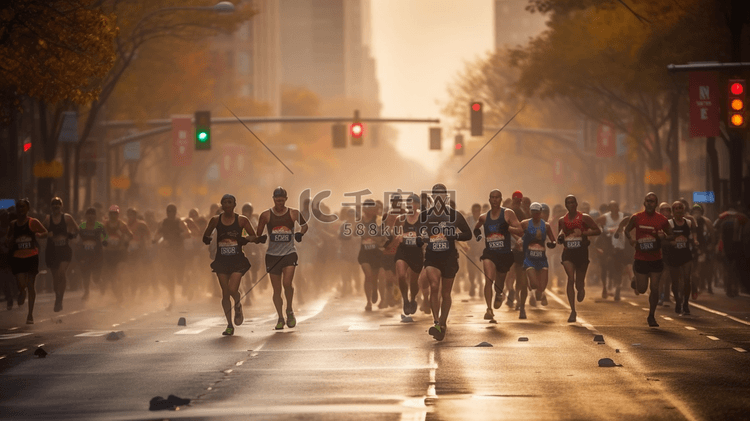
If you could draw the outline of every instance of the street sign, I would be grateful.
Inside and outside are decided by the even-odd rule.
[[[696,190],[693,194],[693,203],[715,203],[715,196],[713,191],[704,191],[700,192]]]
[[[705,137],[720,136],[720,131],[719,126],[720,110],[719,97],[720,93],[716,72],[690,72],[689,77],[690,124],[689,131],[691,137]]]
[[[190,116],[185,117],[181,116],[180,117],[172,116],[172,162],[173,166],[180,167],[190,166],[192,159],[193,149],[192,140],[192,120]]]
[[[140,160],[141,156],[140,149],[140,141],[135,141],[128,143],[124,144],[123,149],[123,154],[124,160],[129,161],[136,161]]]
[[[596,157],[613,157],[616,155],[617,149],[615,134],[614,129],[608,125],[600,125],[597,132],[597,136]]]
[[[77,118],[77,113],[73,111],[62,112],[62,125],[60,133],[58,139],[59,142],[69,142],[73,143],[78,141]]]

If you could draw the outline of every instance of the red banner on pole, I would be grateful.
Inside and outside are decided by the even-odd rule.
[[[564,180],[563,173],[563,162],[561,158],[555,158],[553,165],[553,180],[555,184],[563,184]]]
[[[614,157],[617,152],[617,144],[615,135],[615,131],[610,125],[600,125],[597,132],[597,138],[596,157]]]
[[[172,135],[173,139],[172,146],[172,162],[173,166],[182,167],[191,165],[193,152],[192,137],[193,130],[191,117],[172,117]]]
[[[690,72],[689,77],[690,122],[689,132],[691,137],[711,137],[720,135],[719,123],[720,113],[720,93],[716,72]]]

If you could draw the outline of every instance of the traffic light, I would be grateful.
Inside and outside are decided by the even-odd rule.
[[[470,106],[470,111],[471,133],[472,136],[483,136],[483,104],[480,102],[472,102]]]
[[[351,141],[352,146],[362,146],[363,142],[364,127],[360,119],[359,114],[359,110],[355,110],[354,113],[353,123],[350,127]]]
[[[459,134],[455,136],[454,156],[455,155],[463,155],[464,153],[464,139],[463,135]]]
[[[429,130],[430,145],[429,148],[431,150],[440,150],[442,141],[441,128],[439,127],[430,127]]]
[[[28,152],[31,148],[32,145],[31,142],[28,142],[23,144],[23,150],[24,152]]]
[[[347,129],[344,124],[334,124],[332,127],[333,148],[345,148],[347,144],[346,137],[346,133]]]
[[[746,126],[745,117],[745,99],[746,81],[743,79],[735,79],[729,80],[728,105],[728,128],[742,128]]]
[[[210,111],[195,111],[195,150],[211,150],[211,129],[210,131],[211,120]]]

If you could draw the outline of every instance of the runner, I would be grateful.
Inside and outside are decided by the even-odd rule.
[[[214,260],[211,264],[212,271],[216,273],[222,292],[222,306],[227,322],[227,327],[221,335],[234,335],[234,324],[241,325],[244,320],[239,289],[243,275],[250,269],[250,265],[241,248],[250,242],[264,242],[266,238],[256,236],[255,231],[247,218],[234,212],[236,205],[235,197],[226,193],[221,200],[222,213],[211,218],[203,235],[203,242],[207,245],[211,244],[213,230],[217,231],[217,252]],[[234,321],[232,317],[232,298],[234,302]],[[249,234],[246,238],[242,236],[243,229]]]
[[[542,212],[542,204],[535,202],[530,205],[531,218],[521,222],[521,228],[524,232],[523,237],[518,241],[522,242],[525,255],[524,266],[528,278],[529,288],[535,291],[536,300],[540,301],[543,306],[547,306],[548,303],[545,291],[548,283],[548,262],[546,256],[545,237],[549,239],[546,244],[550,249],[555,248],[556,244],[555,239],[549,224],[541,218]],[[526,314],[523,304],[520,310],[520,319],[526,319]]]
[[[165,239],[161,246],[161,256],[165,265],[165,273],[166,285],[170,300],[166,310],[170,312],[175,303],[175,293],[177,284],[181,284],[184,292],[188,287],[184,281],[185,267],[185,249],[184,244],[185,240],[190,239],[191,233],[186,223],[177,217],[177,207],[173,204],[169,204],[166,209],[166,213],[167,217],[163,220],[156,232],[153,239],[153,243],[157,244],[160,240]]]
[[[107,235],[103,224],[97,221],[97,211],[95,207],[91,207],[86,210],[85,215],[86,220],[79,225],[81,241],[79,267],[83,281],[84,291],[82,298],[84,301],[88,299],[90,283],[92,277],[95,284],[99,285],[102,296],[105,292],[105,288],[101,278],[103,263],[103,246],[107,246]]]
[[[518,236],[514,236],[514,240],[509,239],[514,259],[513,271],[509,273],[506,279],[506,287],[508,291],[507,302],[508,307],[514,308],[514,301],[517,301],[515,308],[520,311],[520,297],[516,296],[523,294],[526,298],[527,292],[521,290],[518,284],[520,282],[525,283],[525,273],[523,267],[523,263],[525,259],[524,253],[521,245],[516,241]],[[515,191],[512,195],[510,207],[515,214],[517,221],[521,221],[526,219],[530,216],[524,209],[524,197],[522,191]],[[530,207],[530,198],[527,203]],[[517,235],[522,235],[522,232]],[[514,289],[514,283],[516,284]]]
[[[307,221],[298,210],[286,207],[287,193],[283,187],[277,187],[273,193],[274,207],[261,213],[258,224],[258,234],[263,234],[264,229],[267,230],[270,240],[265,259],[266,269],[270,276],[273,289],[273,301],[279,318],[275,329],[279,330],[283,329],[285,325],[293,329],[296,325],[296,318],[293,311],[294,288],[292,284],[298,262],[298,257],[293,240],[301,243],[303,235],[308,231]],[[285,322],[282,311],[283,301],[281,294],[282,284],[287,305]],[[301,230],[295,233],[295,223],[300,224]],[[261,242],[265,242],[266,236],[261,236]]]
[[[403,303],[403,310],[405,315],[415,314],[418,307],[416,299],[420,290],[419,283],[419,276],[422,270],[424,257],[422,248],[417,246],[418,226],[420,211],[420,200],[418,195],[413,194],[409,198],[410,211],[399,216],[397,224],[399,232],[395,239],[397,246],[395,257],[397,275]]]
[[[670,268],[668,264],[664,268],[660,282],[660,289],[658,305],[661,306],[668,306],[671,302],[670,296],[671,292],[671,281],[672,277],[670,273]],[[672,218],[672,207],[666,202],[659,203],[658,212],[668,219],[668,220]],[[668,242],[667,244],[663,244],[665,253],[666,253],[670,246]]]
[[[623,276],[626,275],[625,267],[627,262],[627,258],[625,249],[626,245],[624,238],[615,235],[626,216],[620,211],[618,201],[612,200],[609,204],[609,211],[596,219],[597,225],[605,227],[602,231],[608,235],[611,240],[611,247],[606,255],[603,256],[603,267],[602,271],[603,289],[602,298],[607,298],[606,282],[607,278],[610,278],[615,287],[614,301],[620,301],[621,286]]]
[[[694,248],[693,265],[693,275],[692,290],[693,300],[697,299],[698,290],[707,290],[708,294],[713,294],[712,283],[714,263],[713,259],[713,247],[710,247],[715,236],[715,231],[712,222],[704,214],[703,207],[699,204],[695,204],[692,209],[691,213],[696,222],[696,234],[698,245]]]
[[[693,254],[692,256],[691,245],[697,246],[696,232],[692,220],[685,219],[685,206],[681,201],[677,201],[672,204],[673,216],[669,221],[675,237],[671,242],[671,247],[664,249],[664,257],[667,264],[670,268],[670,272],[672,283],[672,289],[675,299],[675,313],[681,314],[690,315],[688,303],[692,290],[691,280],[692,264]]]
[[[7,235],[7,241],[10,251],[10,264],[11,270],[17,281],[19,290],[18,305],[23,305],[27,294],[29,299],[28,308],[27,324],[33,324],[33,311],[36,297],[35,280],[38,273],[39,259],[39,251],[38,238],[46,238],[48,232],[38,219],[29,217],[30,204],[28,200],[24,198],[16,201],[16,210],[17,218],[11,222]]]
[[[634,265],[635,279],[631,284],[632,288],[642,294],[648,289],[650,284],[649,305],[650,309],[647,320],[649,327],[658,327],[655,317],[655,310],[658,304],[659,296],[659,284],[663,269],[661,242],[665,240],[671,240],[673,236],[672,229],[666,217],[656,211],[658,199],[655,193],[651,192],[646,195],[644,202],[645,210],[632,215],[624,231],[626,238],[636,248]],[[634,228],[636,232],[635,240],[631,236],[631,232]]]
[[[567,322],[574,323],[577,316],[575,305],[576,300],[581,303],[585,296],[585,278],[589,263],[588,252],[589,241],[587,237],[601,234],[601,230],[594,220],[587,214],[577,211],[578,204],[575,196],[570,195],[565,198],[565,207],[569,212],[558,220],[559,233],[557,242],[563,244],[562,263],[567,276],[567,285],[566,290],[571,313]]]
[[[519,222],[514,211],[509,208],[502,207],[502,193],[496,189],[490,192],[489,196],[490,210],[485,214],[481,215],[474,226],[473,233],[478,243],[482,238],[480,227],[484,229],[485,247],[480,260],[482,261],[485,275],[484,295],[487,309],[483,319],[487,320],[494,320],[493,306],[496,310],[502,306],[503,298],[503,290],[508,272],[514,263],[514,256],[511,250],[511,233],[518,235],[523,233]],[[493,288],[495,292],[494,305],[493,304]]]
[[[107,240],[108,244],[104,250],[104,257],[103,276],[106,281],[111,283],[112,289],[118,304],[121,305],[123,301],[123,289],[121,273],[119,269],[120,264],[124,263],[127,256],[128,244],[134,236],[125,223],[119,219],[120,208],[116,205],[112,205],[109,209],[109,217],[104,226],[107,236]]]
[[[476,287],[481,277],[481,270],[474,264],[467,264],[467,271],[469,283],[469,297],[474,298],[476,294]],[[483,248],[480,242],[470,241],[466,243],[469,250],[467,254],[467,259],[470,259],[473,263],[479,261],[483,252]],[[471,213],[467,218],[467,223],[470,227],[474,227],[482,214],[482,206],[478,203],[474,203],[471,208]]]
[[[378,302],[378,273],[382,260],[382,253],[377,246],[377,235],[372,233],[378,231],[377,224],[377,209],[375,201],[371,199],[368,199],[363,202],[363,215],[361,221],[352,228],[354,234],[361,236],[360,250],[357,260],[361,267],[365,277],[364,284],[364,290],[367,300],[365,311],[372,311],[372,304]]]
[[[51,238],[47,238],[47,243],[45,257],[45,262],[47,266],[52,272],[55,297],[54,311],[58,312],[62,310],[62,303],[67,284],[66,272],[72,259],[72,250],[69,244],[69,240],[76,239],[78,232],[77,226],[72,216],[62,212],[63,203],[61,198],[56,197],[51,200],[51,214],[47,216],[43,224],[50,234]]]
[[[137,289],[141,289],[141,293],[144,295],[150,286],[156,293],[156,283],[152,281],[148,282],[151,271],[151,253],[149,253],[149,243],[151,239],[151,232],[145,221],[138,219],[138,211],[134,208],[127,209],[127,226],[133,234],[133,239],[129,244],[128,253],[128,258],[130,269],[130,285],[132,298],[136,298]]]
[[[392,232],[390,238],[381,234],[378,244],[382,248],[381,253],[381,261],[379,277],[383,282],[379,282],[381,299],[378,305],[379,309],[395,306],[397,305],[400,292],[396,287],[397,281],[395,263],[395,256],[397,245],[392,241],[393,237]],[[389,224],[388,219],[390,219],[393,224],[402,211],[400,205],[401,199],[401,195],[396,195],[391,198],[391,205],[389,209],[385,209],[381,201],[377,200],[376,205],[380,222],[381,233],[385,230],[381,229]],[[397,214],[392,215],[391,210]]]
[[[261,252],[262,254],[261,246],[257,244],[248,244],[243,249],[251,265],[251,268],[247,275],[248,277],[249,285],[254,285],[258,279],[258,271],[261,265]],[[252,225],[258,227],[258,217],[254,213],[254,209],[251,203],[247,202],[242,206],[242,215],[249,219]],[[247,305],[251,305],[251,297],[254,293],[250,292],[246,294],[245,303]],[[245,231],[244,235],[248,235]]]
[[[420,214],[420,224],[417,245],[421,247],[424,236],[428,236],[424,264],[425,269],[430,285],[430,298],[433,316],[435,321],[434,326],[429,329],[429,334],[439,341],[444,339],[447,329],[447,319],[452,303],[451,292],[455,276],[458,270],[458,253],[455,246],[455,241],[468,241],[472,236],[471,230],[463,216],[457,211],[447,205],[447,187],[442,184],[435,184],[431,191],[436,203],[424,214]]]

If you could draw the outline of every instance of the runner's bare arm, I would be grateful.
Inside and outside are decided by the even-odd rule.
[[[614,238],[618,239],[620,235],[623,231],[625,226],[627,225],[631,218],[630,216],[624,218],[623,219],[618,226],[615,233],[614,234]]]
[[[601,229],[599,225],[595,222],[591,216],[587,214],[583,214],[583,220],[586,225],[588,229],[582,232],[582,235],[589,236],[596,236],[601,234]]]
[[[44,227],[40,221],[34,218],[30,218],[29,225],[30,230],[35,233],[38,238],[46,238],[48,234],[48,230]]]
[[[269,211],[267,210],[263,212],[262,212],[258,218],[258,224],[255,231],[258,236],[262,235],[265,229],[269,219]]]
[[[556,241],[556,239],[553,232],[552,233],[551,225],[547,222],[545,222],[546,226],[546,231],[547,235],[550,240],[550,242],[555,243]]]
[[[206,237],[210,238],[218,223],[218,219],[220,216],[219,215],[215,216],[214,216],[210,219],[203,236],[205,240]],[[160,238],[161,236],[161,226],[157,232],[155,239]]]
[[[468,224],[464,217],[460,212],[456,211],[456,226],[461,232],[457,236],[456,241],[467,241],[472,238],[472,234],[471,229]]]
[[[635,227],[636,221],[634,218],[630,217],[626,226],[624,230],[624,234],[627,239],[630,243],[630,244],[634,246],[635,245],[635,241],[631,236],[631,232]]]
[[[486,214],[481,214],[476,223],[474,227],[474,229],[479,229],[484,225],[486,217]]]
[[[292,214],[292,218],[297,221],[300,225],[301,227],[301,231],[300,231],[303,235],[308,231],[309,227],[304,217],[298,210],[294,209],[291,210]],[[296,218],[295,216],[296,213]]]
[[[256,234],[249,219],[243,215],[239,215],[239,224],[241,228],[245,229],[248,235],[246,239],[251,242],[255,242],[258,236]]]
[[[509,232],[515,236],[519,237],[523,235],[523,231],[517,217],[516,213],[511,209],[505,209],[505,219],[509,226]]]
[[[72,215],[68,214],[64,214],[64,215],[68,229],[69,234],[70,233],[74,233],[77,235],[79,232],[78,226],[72,216]]]

